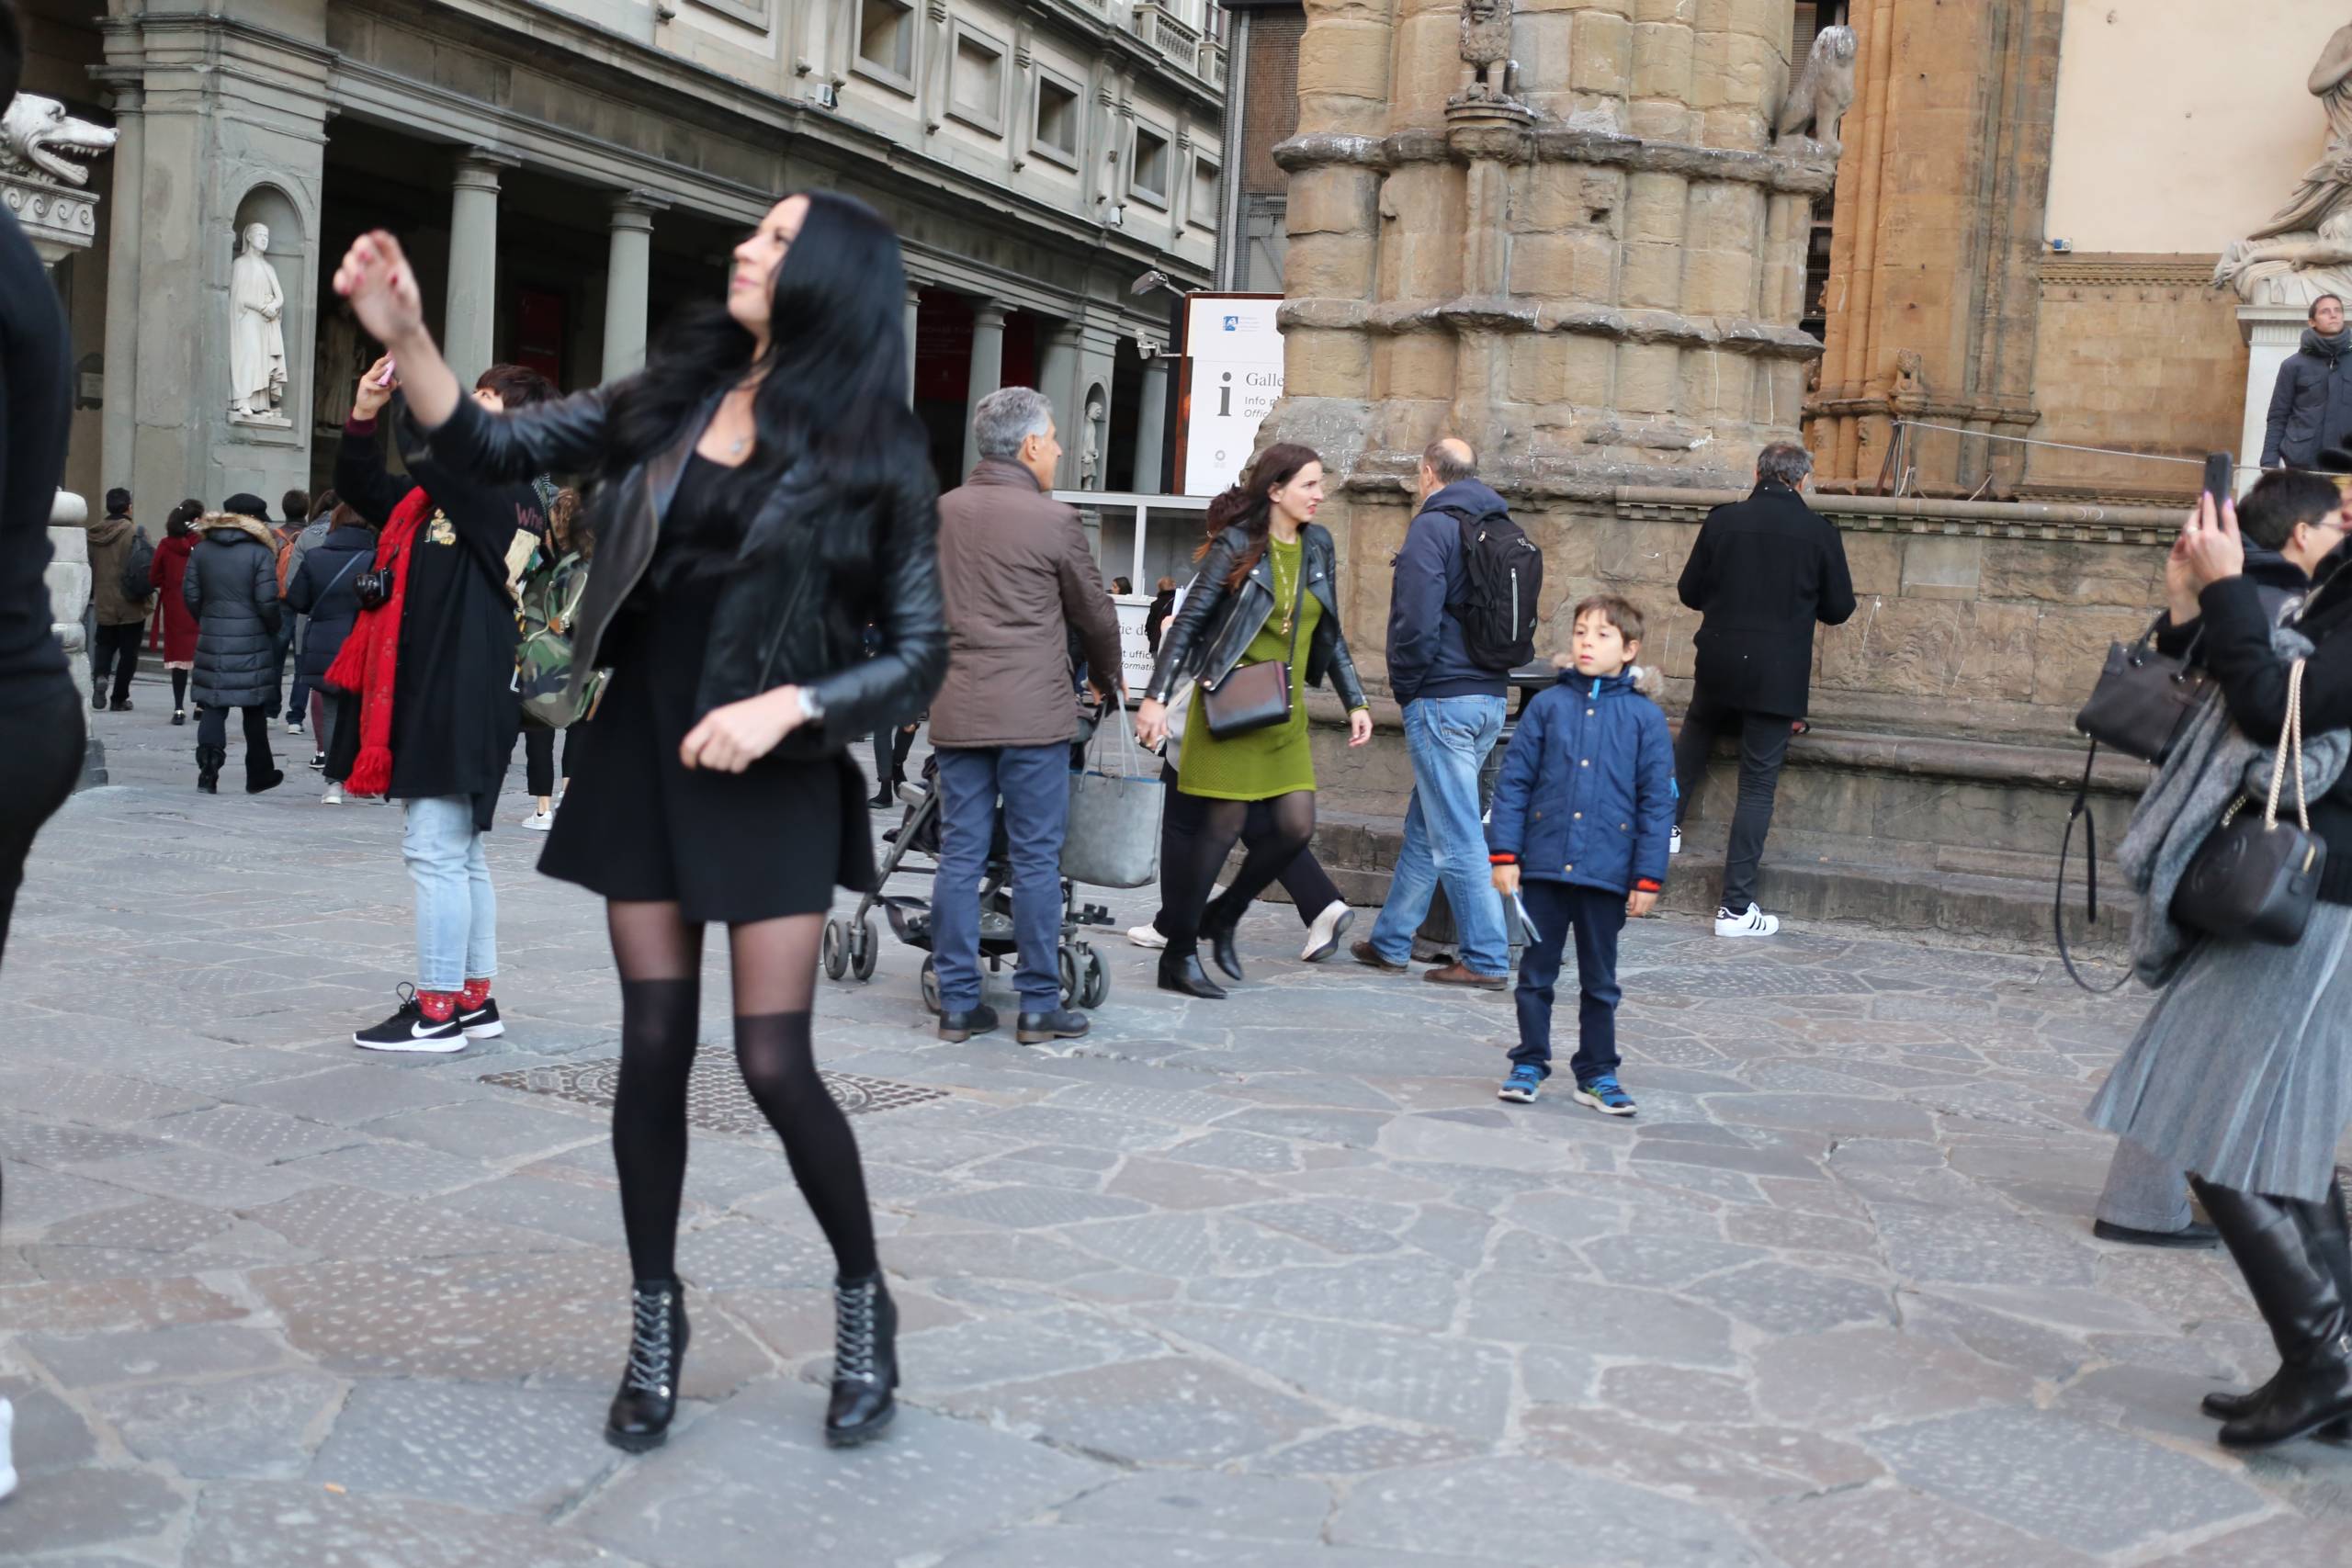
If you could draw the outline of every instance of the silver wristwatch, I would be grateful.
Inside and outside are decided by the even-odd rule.
[[[799,702],[802,709],[804,724],[810,726],[820,726],[824,720],[826,710],[823,700],[812,689],[803,686],[799,692]]]

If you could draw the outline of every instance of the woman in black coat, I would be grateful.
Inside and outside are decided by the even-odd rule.
[[[282,615],[276,574],[277,545],[256,500],[240,495],[230,499],[230,510],[207,515],[194,525],[199,540],[190,555],[182,585],[184,603],[199,625],[191,686],[199,708],[198,750],[199,790],[217,794],[218,776],[226,761],[227,710],[241,709],[246,746],[247,794],[259,794],[283,782],[268,743],[268,723],[281,694],[275,633]]]
[[[349,505],[336,505],[328,534],[309,550],[287,584],[286,607],[309,618],[298,658],[300,681],[309,687],[318,711],[314,726],[314,766],[324,769],[328,743],[346,696],[325,684],[325,678],[362,611],[356,581],[368,570],[378,542],[377,531]],[[325,803],[341,802],[340,773],[331,775]]]
[[[946,656],[927,438],[907,406],[904,269],[897,238],[868,207],[819,192],[779,201],[738,248],[725,306],[679,310],[637,377],[548,404],[493,415],[466,399],[426,331],[415,278],[396,241],[379,231],[356,240],[334,277],[362,323],[396,355],[412,417],[438,465],[488,481],[552,470],[596,476],[597,561],[572,627],[573,690],[599,665],[613,671],[568,801],[552,826],[541,869],[603,895],[621,986],[621,1066],[612,1127],[634,1286],[634,1343],[605,1433],[616,1447],[641,1451],[666,1438],[687,1330],[674,1257],[705,924],[729,927],[737,1061],[750,1092],[783,1139],[789,1164],[836,1257],[836,1342],[826,1439],[839,1447],[876,1436],[894,1413],[895,1310],[882,1280],[854,1135],[814,1067],[811,1014],[820,940],[835,886],[876,883],[864,782],[847,743],[920,714],[940,682]],[[880,647],[864,658],[869,623]]]

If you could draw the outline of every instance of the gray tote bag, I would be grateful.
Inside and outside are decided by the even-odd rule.
[[[1068,828],[1060,863],[1062,874],[1081,884],[1117,888],[1141,887],[1157,881],[1164,790],[1152,758],[1137,745],[1125,705],[1114,703],[1115,725],[1098,725],[1084,770],[1070,776]]]

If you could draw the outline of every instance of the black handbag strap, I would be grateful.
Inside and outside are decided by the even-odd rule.
[[[2113,986],[2097,986],[2085,979],[2075,964],[2066,938],[2064,893],[2066,863],[2075,826],[2081,824],[2086,843],[2086,923],[2095,927],[2098,920],[2097,854],[2095,818],[2088,808],[2088,794],[2098,745],[2093,739],[2086,756],[2085,768],[2070,809],[2062,840],[2052,912],[2056,945],[2067,976],[2087,992],[2103,995],[2120,990],[2133,977],[2130,965]]]

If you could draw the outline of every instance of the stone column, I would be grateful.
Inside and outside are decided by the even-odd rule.
[[[976,305],[967,385],[967,406],[963,468],[967,474],[979,459],[976,433],[970,422],[983,398],[1001,388],[1003,339],[1008,308],[991,301]]]
[[[1164,349],[1160,354],[1143,361],[1133,485],[1137,493],[1158,494],[1169,488],[1162,483],[1165,423],[1170,358]]]
[[[905,345],[908,377],[908,396],[910,406],[916,400],[914,382],[919,355],[918,347],[922,284],[910,278],[908,282],[905,312]]]
[[[136,432],[135,387],[143,204],[139,195],[143,177],[142,95],[135,73],[126,71],[107,74],[118,135],[111,170],[107,308],[103,345],[104,372],[100,470],[105,487],[129,486],[134,476],[133,452]],[[159,497],[149,502],[147,514],[153,514]]]
[[[1042,348],[1039,364],[1039,388],[1054,404],[1057,426],[1062,431],[1063,458],[1057,475],[1057,488],[1073,488],[1077,467],[1080,428],[1084,410],[1076,402],[1080,327],[1076,321],[1066,321],[1052,327]]]
[[[514,166],[516,161],[478,151],[460,154],[454,172],[447,289],[442,352],[462,387],[469,388],[494,360],[499,175],[502,168]]]
[[[630,191],[612,199],[608,266],[605,285],[603,379],[609,382],[636,372],[644,364],[647,339],[652,216],[669,204],[642,191]]]

